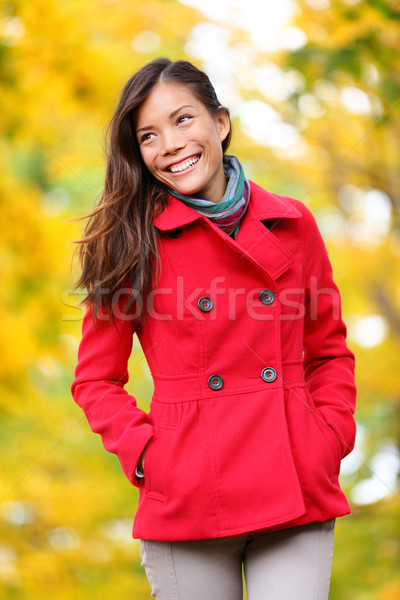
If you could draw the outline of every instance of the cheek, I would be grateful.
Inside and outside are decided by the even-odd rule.
[[[222,159],[223,154],[221,142],[219,133],[215,126],[208,128],[207,137],[207,143],[215,159]]]
[[[223,156],[223,152],[221,143],[218,137],[215,137],[210,145],[211,149],[213,160],[218,162],[222,161]]]
[[[144,163],[148,170],[152,171],[154,168],[154,159],[152,154],[150,150],[148,149],[143,149],[145,150],[141,150],[141,156]]]

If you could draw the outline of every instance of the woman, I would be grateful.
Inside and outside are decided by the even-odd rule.
[[[346,344],[338,292],[326,250],[312,214],[299,201],[269,193],[247,179],[237,158],[225,155],[232,134],[229,113],[219,102],[208,77],[188,62],[157,59],[144,66],[126,83],[110,126],[108,165],[103,196],[88,223],[80,248],[82,275],[77,285],[88,289],[82,337],[72,394],[86,414],[92,430],[101,434],[105,448],[117,454],[128,480],[139,489],[139,503],[132,536],[141,539],[141,557],[156,599],[233,600],[242,599],[242,564],[249,600],[327,599],[329,588],[335,518],[351,511],[338,482],[340,461],[353,448],[355,429],[353,415],[355,402],[354,357]],[[134,398],[124,390],[134,331],[139,339],[155,381],[150,414],[138,409]]]

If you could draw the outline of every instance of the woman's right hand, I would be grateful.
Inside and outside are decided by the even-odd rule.
[[[139,465],[142,470],[144,470],[144,459],[147,448],[147,444],[141,455],[139,461]]]

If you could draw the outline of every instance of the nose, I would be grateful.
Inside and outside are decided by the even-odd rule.
[[[178,134],[172,131],[168,131],[163,134],[162,141],[162,154],[165,155],[175,154],[176,152],[180,150],[184,147],[184,143]]]

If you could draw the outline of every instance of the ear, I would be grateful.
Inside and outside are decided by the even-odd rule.
[[[217,120],[217,125],[219,136],[221,143],[225,140],[230,130],[230,121],[228,112],[221,106],[219,112],[216,118]]]

